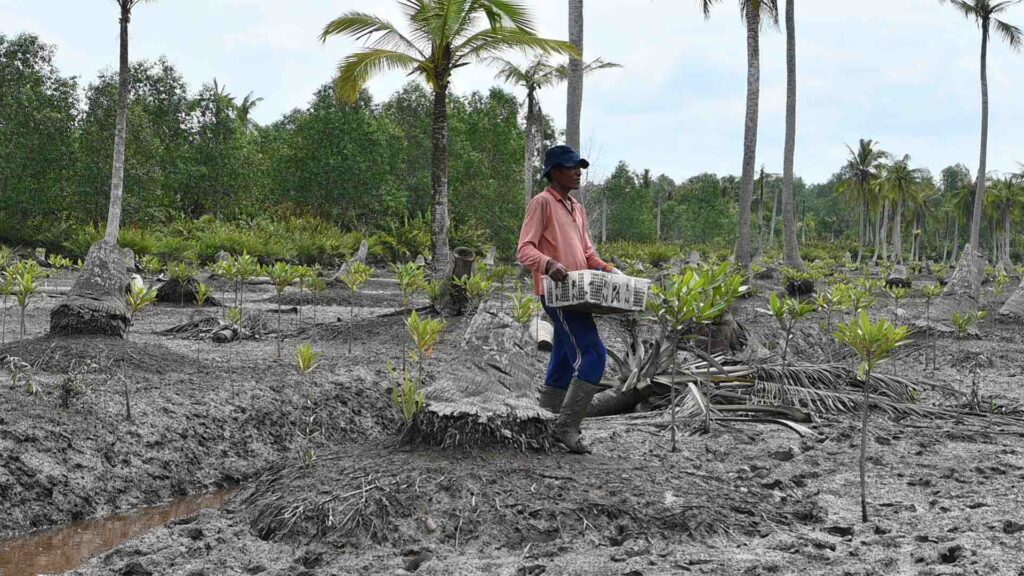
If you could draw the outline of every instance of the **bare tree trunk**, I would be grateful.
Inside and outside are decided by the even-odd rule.
[[[959,249],[959,242],[958,238],[959,234],[959,215],[954,215],[954,230],[953,239],[952,256],[951,260],[955,263],[958,259]]]
[[[893,261],[899,264],[903,264],[902,243],[902,222],[903,200],[898,198],[894,200],[894,217],[892,231],[893,257]]]
[[[876,220],[874,232],[874,252],[871,261],[872,265],[876,263],[878,258],[881,253],[881,247],[879,241],[881,236],[882,218],[882,210],[878,209],[876,216]]]
[[[980,253],[980,237],[986,185],[986,172],[989,106],[987,74],[987,47],[989,36],[990,25],[987,20],[982,26],[982,41],[980,63],[980,74],[982,98],[982,117],[979,168],[977,174],[976,186],[968,245],[972,247],[972,253]],[[977,272],[954,274],[955,278],[970,281],[972,285],[953,287],[954,282],[950,281],[946,293],[961,293],[969,290],[976,301],[980,298],[981,281],[983,274],[983,269],[981,275]],[[978,268],[978,260],[984,259],[972,258],[966,261],[962,258],[961,263],[966,262]]]
[[[91,247],[81,271],[76,278],[65,301],[52,310],[50,316],[50,332],[57,335],[104,335],[125,338],[130,324],[129,314],[125,298],[125,293],[129,280],[126,264],[126,252],[115,244],[104,239]]]
[[[736,261],[743,270],[749,269],[751,258],[750,226],[751,222],[751,205],[753,194],[758,122],[759,84],[759,45],[760,11],[755,7],[747,7],[746,12],[748,67],[746,110],[743,159],[739,205],[738,234],[736,248]]]
[[[1011,219],[1009,206],[1003,213],[1004,221],[1003,229],[1004,235],[1003,255],[1001,261],[1005,266],[1011,264],[1010,251]]]
[[[888,251],[888,242],[887,233],[889,221],[889,202],[887,198],[883,204],[881,227],[879,235],[879,239],[881,243],[882,253],[882,258],[883,262],[889,262]]]
[[[105,238],[109,242],[116,244],[119,235],[123,189],[123,181],[125,161],[125,147],[127,128],[127,119],[129,103],[130,77],[128,41],[128,31],[130,20],[130,5],[126,2],[120,2],[121,6],[120,25],[120,48],[117,115],[115,130],[115,138],[110,197]]]
[[[787,66],[787,101],[782,200],[783,204],[784,250],[784,262],[788,266],[802,270],[803,265],[796,234],[796,224],[793,187],[796,128],[796,109],[797,95],[795,17],[794,0],[786,0]]]
[[[435,90],[434,99],[432,151],[432,171],[431,175],[433,196],[432,213],[432,232],[433,252],[432,256],[435,279],[447,280],[450,272],[451,258],[449,243],[449,231],[450,225],[448,199],[448,133],[447,92],[448,88],[447,83]]]
[[[525,153],[523,174],[524,178],[524,208],[528,205],[533,195],[534,166],[537,149],[537,126],[540,116],[539,106],[535,92],[532,88],[527,91],[527,105],[525,135]]]
[[[771,249],[776,248],[774,237],[775,239],[775,231],[777,227],[777,216],[780,210],[779,206],[781,199],[780,195],[777,193],[772,196],[773,202],[773,210],[770,225],[768,244]]]
[[[569,72],[567,84],[566,144],[579,151],[580,147],[581,120],[583,93],[583,60],[572,58],[569,62]],[[584,28],[583,11],[583,0],[568,0],[568,27],[569,41],[576,47],[582,59],[583,53]]]
[[[862,197],[861,202],[861,209],[859,217],[858,240],[858,251],[856,265],[861,263],[866,239],[868,206],[866,197]]]

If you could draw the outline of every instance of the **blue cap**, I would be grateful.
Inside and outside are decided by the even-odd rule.
[[[555,167],[559,167],[574,168],[579,167],[585,169],[589,168],[589,163],[586,159],[580,158],[579,154],[572,147],[565,145],[557,145],[547,150],[544,159],[544,168],[543,177],[548,177],[551,170]]]

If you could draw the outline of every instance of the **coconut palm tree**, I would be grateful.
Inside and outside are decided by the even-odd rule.
[[[983,272],[983,265],[974,256],[979,253],[979,247],[986,179],[989,107],[987,71],[987,55],[989,39],[992,27],[1012,49],[1019,50],[1024,42],[1024,33],[1021,29],[1002,20],[997,17],[1024,0],[938,0],[943,4],[948,3],[967,18],[975,21],[982,31],[980,66],[980,75],[982,99],[981,138],[979,167],[977,177],[969,241],[972,253],[963,255],[967,259],[962,262],[970,267],[970,271],[959,271],[953,277],[946,289],[947,294],[969,294],[977,298],[979,294]]]
[[[789,267],[802,269],[803,265],[796,233],[796,224],[793,185],[796,129],[796,101],[797,96],[796,65],[795,12],[794,0],[786,0],[785,22],[787,41],[787,100],[782,193],[783,205],[783,224],[784,230],[783,249],[784,263]]]
[[[877,143],[870,139],[860,139],[856,151],[847,145],[850,157],[841,171],[844,178],[837,190],[840,194],[845,195],[860,207],[860,216],[858,232],[858,250],[857,263],[860,264],[868,228],[867,218],[869,214],[873,191],[873,183],[879,178],[883,163],[888,154],[877,147]]]
[[[520,3],[504,0],[399,0],[410,30],[406,35],[388,20],[364,12],[350,11],[328,23],[320,35],[323,42],[334,36],[349,36],[367,43],[365,48],[348,56],[339,63],[336,91],[342,99],[352,103],[369,80],[385,71],[404,71],[423,78],[432,89],[434,97],[432,127],[432,234],[434,274],[436,278],[446,279],[450,271],[452,259],[448,241],[450,224],[448,200],[448,119],[447,100],[453,72],[460,67],[513,50],[578,56],[578,52],[567,42],[541,38],[534,31],[531,15]]]
[[[582,59],[584,50],[583,42],[584,36],[583,0],[568,0],[568,28],[569,40],[576,50],[579,56],[571,57],[568,65],[567,88],[566,144],[577,150],[580,150],[584,68]]]
[[[927,174],[926,170],[919,168],[910,168],[910,155],[904,155],[901,159],[893,159],[882,171],[881,183],[885,188],[893,210],[892,239],[892,245],[893,263],[904,264],[902,245],[903,228],[902,223],[903,207],[911,200],[915,190],[921,185]]]
[[[569,65],[554,65],[542,55],[523,67],[503,57],[496,57],[489,60],[499,68],[496,77],[500,80],[524,88],[527,93],[526,101],[524,179],[524,197],[527,205],[533,196],[534,170],[540,140],[543,115],[537,93],[540,89],[552,86],[565,80],[570,76],[571,70]],[[612,62],[606,62],[599,58],[583,66],[583,73],[587,74],[596,70],[622,67]]]
[[[122,209],[125,157],[130,91],[129,38],[128,34],[132,11],[137,5],[148,0],[115,0],[119,10],[119,58],[118,99],[115,126],[115,136],[110,197],[106,229],[104,239],[90,248],[82,271],[77,277],[64,302],[52,310],[50,315],[51,333],[68,335],[79,334],[102,334],[125,338],[130,322],[124,292],[128,282],[125,254],[118,246]]]
[[[257,126],[251,119],[251,114],[256,105],[264,100],[262,97],[253,97],[253,93],[250,91],[236,107],[238,118],[242,125],[247,130],[252,130]]]
[[[990,208],[993,221],[993,232],[996,240],[994,244],[994,260],[1005,268],[1010,262],[1010,245],[1011,225],[1014,212],[1019,206],[1022,200],[1022,196],[1024,180],[1017,175],[1009,175],[994,181],[988,194],[987,203]]]
[[[747,89],[743,160],[739,201],[738,235],[736,247],[736,261],[744,269],[748,269],[751,261],[751,211],[756,165],[756,152],[760,79],[759,61],[760,57],[760,33],[763,23],[778,26],[778,7],[777,0],[740,0],[739,5],[746,24],[748,68],[747,73]],[[706,18],[710,18],[711,9],[722,0],[698,0]]]
[[[933,211],[939,195],[933,181],[929,178],[925,177],[919,186],[913,189],[909,199],[909,205],[911,209],[911,215],[913,222],[911,261],[921,261],[924,247],[923,243],[929,216]]]

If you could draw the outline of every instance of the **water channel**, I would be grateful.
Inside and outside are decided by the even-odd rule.
[[[140,536],[151,530],[178,519],[192,515],[203,509],[218,508],[228,501],[238,490],[234,488],[201,495],[181,498],[164,505],[142,508],[129,513],[109,517],[76,522],[69,525],[35,533],[0,542],[0,576],[32,576],[65,572],[81,565],[90,559],[126,541]]]

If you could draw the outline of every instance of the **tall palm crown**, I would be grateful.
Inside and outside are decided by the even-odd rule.
[[[746,26],[747,62],[747,87],[742,169],[740,183],[738,229],[736,247],[736,262],[744,269],[748,269],[751,261],[751,206],[753,194],[756,159],[760,81],[760,30],[766,23],[778,27],[779,13],[777,0],[739,0],[739,7]],[[705,16],[709,18],[713,7],[722,0],[697,0]]]
[[[1020,4],[1023,0],[939,0],[940,3],[947,3],[967,18],[975,21],[981,30],[982,36],[980,62],[980,73],[982,101],[981,135],[980,156],[971,222],[969,241],[972,253],[963,255],[966,270],[954,275],[953,280],[946,287],[946,294],[968,294],[976,300],[980,295],[980,291],[983,269],[981,261],[975,257],[979,250],[982,214],[985,206],[986,171],[988,136],[989,112],[987,68],[987,52],[992,26],[1013,50],[1019,50],[1024,42],[1024,32],[1019,28],[997,17],[1007,12],[1011,6]]]
[[[1020,49],[1024,43],[1024,32],[1018,27],[1002,20],[996,16],[1006,13],[1009,8],[1024,1],[1024,0],[1003,0],[999,1],[985,0],[938,0],[942,3],[947,3],[963,14],[966,18],[975,20],[986,36],[993,25],[996,31],[1012,49]]]
[[[887,153],[876,147],[876,142],[870,139],[860,139],[856,152],[847,144],[850,157],[842,171],[845,177],[844,182],[844,189],[849,188],[857,194],[862,195],[867,193],[872,182],[879,177],[884,161],[887,157]]]
[[[447,95],[452,73],[457,68],[513,50],[579,56],[574,47],[567,42],[541,38],[535,34],[530,16],[524,6],[512,0],[398,0],[410,30],[406,35],[389,21],[365,12],[350,11],[327,24],[319,38],[324,41],[333,36],[350,36],[366,43],[366,48],[348,56],[339,64],[336,88],[340,98],[353,102],[367,82],[376,75],[388,71],[404,71],[424,79],[434,92],[432,126],[431,179],[433,200],[431,210],[432,263],[435,277],[446,281],[453,261],[448,242],[450,223],[448,207],[448,126]]]
[[[498,55],[508,50],[523,50],[572,55],[576,50],[567,42],[541,38],[535,34],[531,18],[525,7],[517,2],[506,0],[399,0],[411,32],[405,35],[389,21],[365,12],[350,11],[327,24],[319,38],[324,41],[333,36],[350,36],[367,43],[366,49],[348,56],[339,64],[337,84],[340,96],[353,102],[362,87],[376,75],[386,71],[405,71],[422,77],[435,92],[447,90],[453,70],[476,61]]]

